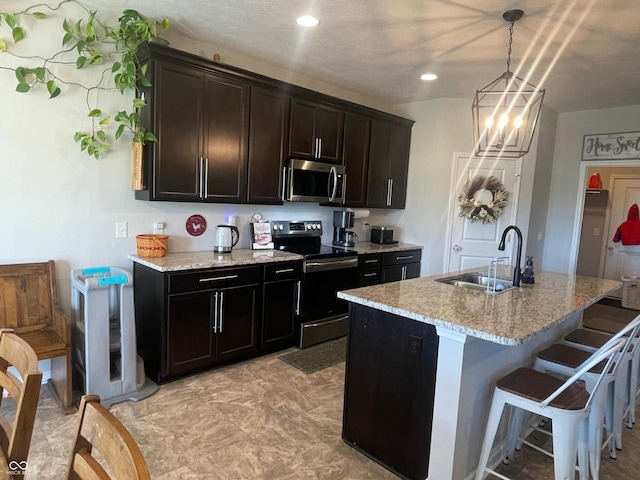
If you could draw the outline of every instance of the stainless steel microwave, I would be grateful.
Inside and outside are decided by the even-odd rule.
[[[283,182],[282,197],[283,201],[312,202],[332,202],[340,204],[345,203],[346,191],[346,175],[344,166],[298,159],[290,159],[288,167],[283,168]]]

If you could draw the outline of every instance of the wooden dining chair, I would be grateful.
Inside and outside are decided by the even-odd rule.
[[[78,413],[79,417],[78,427],[68,468],[67,480],[86,480],[90,479],[103,480],[113,479],[122,480],[141,480],[150,479],[150,475],[144,458],[136,442],[124,426],[116,417],[100,404],[100,398],[96,395],[84,395],[81,399]]]
[[[7,329],[0,329],[0,403],[2,401],[5,390],[15,403],[15,414],[12,410],[7,415],[0,416],[0,446],[2,457],[0,464],[6,461],[6,465],[0,465],[0,472],[9,474],[10,478],[21,479],[25,473],[38,402],[42,377],[42,372],[38,371],[38,360],[34,351],[27,342]],[[14,373],[13,369],[18,372],[19,377]]]

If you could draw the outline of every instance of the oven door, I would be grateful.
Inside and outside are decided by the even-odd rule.
[[[346,175],[344,166],[295,159],[291,159],[288,167],[284,172],[283,200],[292,201],[327,202],[344,203],[346,192]]]
[[[305,268],[301,304],[301,318],[300,347],[303,348],[318,343],[345,335],[347,330],[348,302],[337,298],[337,291],[346,290],[357,287],[358,265],[357,257],[340,257],[326,259],[308,260],[305,264]]]

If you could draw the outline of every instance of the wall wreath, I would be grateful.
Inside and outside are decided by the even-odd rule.
[[[505,208],[508,204],[509,194],[505,189],[504,185],[495,177],[475,176],[467,181],[463,189],[463,193],[458,198],[460,208],[459,217],[463,217],[473,222],[480,221],[483,223],[494,223],[500,216]]]

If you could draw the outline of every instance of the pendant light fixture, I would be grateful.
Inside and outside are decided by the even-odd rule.
[[[527,82],[510,71],[513,31],[514,23],[524,16],[523,10],[510,10],[503,13],[504,20],[510,23],[509,32],[509,42],[506,72],[485,87],[477,91],[472,106],[475,149],[476,156],[518,158],[524,156],[529,150],[536,125],[540,112],[545,91]]]

